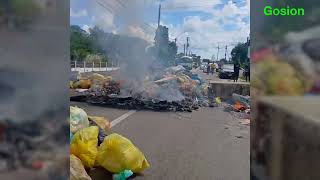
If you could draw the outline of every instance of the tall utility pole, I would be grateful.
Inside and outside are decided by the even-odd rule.
[[[189,37],[187,37],[187,40],[186,51],[188,54],[189,44]]]
[[[248,57],[250,63],[250,37],[247,37],[247,41],[248,51],[247,57]]]
[[[227,54],[227,44],[225,47],[225,60],[227,60],[226,56]]]
[[[158,17],[158,28],[160,26],[160,22],[161,14],[161,4],[159,4],[159,8]]]
[[[217,61],[219,61],[219,53],[220,47],[218,43],[217,52]]]

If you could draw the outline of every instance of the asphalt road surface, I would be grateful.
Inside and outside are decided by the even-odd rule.
[[[85,103],[79,103],[71,102],[71,105],[75,105],[84,109],[89,115],[102,116],[107,118],[111,121],[117,121],[113,126],[111,131],[118,133],[130,139],[145,155],[151,166],[141,175],[135,177],[132,179],[147,180],[197,180],[246,180],[250,179],[249,172],[249,167],[250,163],[249,158],[249,126],[240,124],[241,121],[218,107],[214,108],[201,108],[200,110],[189,113],[160,112],[144,111],[128,111],[89,105]],[[90,173],[94,180],[111,179],[111,175],[102,170],[97,170]]]

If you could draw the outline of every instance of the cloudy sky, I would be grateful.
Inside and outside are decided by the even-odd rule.
[[[183,44],[186,43],[186,38],[190,36],[190,51],[209,59],[217,57],[217,47],[220,46],[219,54],[219,58],[223,58],[225,53],[225,48],[227,45],[227,57],[230,57],[231,48],[239,42],[245,42],[250,33],[250,21],[249,16],[250,12],[250,0],[180,0],[161,0],[162,7],[161,24],[169,27],[169,36],[172,41],[177,37],[178,52],[183,52]],[[71,0],[70,13],[70,23],[73,25],[78,25],[86,30],[96,25],[108,32],[120,34],[124,34],[141,37],[152,43],[157,25],[158,7],[160,1],[152,0]]]

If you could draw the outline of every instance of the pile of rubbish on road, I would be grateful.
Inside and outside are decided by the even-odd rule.
[[[49,177],[53,175],[59,179],[64,179],[70,175],[64,169],[69,167],[69,158],[65,152],[69,149],[68,137],[62,136],[65,135],[69,132],[69,125],[68,121],[61,121],[60,117],[52,116],[52,114],[44,115],[40,118],[36,120],[22,122],[9,120],[4,121],[0,121],[0,171],[13,172],[25,169],[32,171],[44,179],[51,179]]]
[[[86,91],[78,94],[78,95],[71,98],[72,101],[85,101],[92,104],[113,107],[128,109],[142,109],[160,111],[186,111],[191,112],[192,110],[196,110],[201,106],[208,106],[207,96],[208,90],[208,85],[200,78],[198,76],[187,71],[181,66],[176,66],[174,67],[169,67],[162,72],[156,74],[152,77],[147,76],[143,82],[134,81],[126,79],[118,80],[114,80],[111,76],[105,77],[102,75],[95,73],[90,77],[86,79],[79,79],[78,81],[70,83],[70,87],[76,89],[89,89]]]
[[[237,94],[234,93],[232,96],[232,101],[231,99],[229,103],[224,103],[224,110],[227,112],[229,112],[238,119],[250,119],[250,113],[251,109],[250,108],[251,100],[250,96],[244,96]]]
[[[120,83],[113,80],[111,76],[108,76],[106,77],[100,74],[96,73],[95,73],[88,77],[82,77],[80,76],[78,80],[74,82],[71,81],[70,84],[70,88],[73,89],[89,89],[93,91],[98,91],[98,90],[103,94],[109,95],[110,94],[116,94],[120,93]]]
[[[110,123],[108,120],[102,117],[88,116],[83,109],[76,107],[70,107],[70,140],[70,180],[91,180],[91,178],[88,174],[93,170],[100,167],[109,172],[114,174],[113,177],[114,180],[124,180],[136,173],[141,173],[150,166],[143,153],[128,139],[116,133],[108,134],[111,128]]]

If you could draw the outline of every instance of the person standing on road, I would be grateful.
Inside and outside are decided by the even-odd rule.
[[[210,68],[210,63],[208,61],[207,68],[207,74],[209,75],[211,67]]]
[[[212,63],[211,66],[211,72],[213,76],[214,73],[216,68],[214,63]]]
[[[240,65],[238,61],[234,63],[234,82],[237,82],[239,77]]]
[[[248,63],[245,67],[245,77],[247,83],[249,81],[250,83],[250,63]]]

